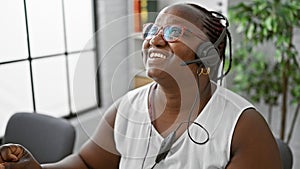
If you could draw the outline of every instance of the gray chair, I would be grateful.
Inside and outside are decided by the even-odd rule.
[[[60,160],[73,152],[73,150],[75,139],[75,130],[74,126],[69,123],[66,119],[58,118],[46,115],[35,113],[16,113],[9,119],[3,139],[3,143],[15,143],[20,144],[27,148],[31,152],[38,162],[42,163],[46,163],[55,162]]]
[[[283,169],[292,169],[293,163],[293,155],[291,150],[289,146],[284,142],[280,139],[277,138],[276,141],[279,148],[281,158],[283,167]]]

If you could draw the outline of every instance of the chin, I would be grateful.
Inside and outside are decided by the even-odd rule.
[[[163,71],[159,69],[153,68],[148,68],[146,71],[146,75],[154,80],[162,78],[165,76],[166,72]]]

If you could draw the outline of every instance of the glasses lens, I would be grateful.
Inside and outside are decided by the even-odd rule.
[[[151,23],[149,23],[145,25],[143,29],[143,38],[146,39],[151,39],[152,37],[156,35],[158,28],[158,27]]]
[[[178,39],[179,39],[183,32],[183,28],[179,26],[173,25],[169,25],[171,26],[166,26],[164,29],[164,36],[165,40],[170,42],[175,41]]]

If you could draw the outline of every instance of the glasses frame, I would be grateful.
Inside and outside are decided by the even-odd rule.
[[[192,33],[192,34],[200,39],[205,41],[205,39],[207,39],[205,35],[205,37],[201,37],[201,36],[195,33],[189,29],[182,25],[176,24],[170,24],[162,26],[158,26],[157,24],[150,22],[148,23],[143,24],[143,30],[142,32],[144,41],[145,40],[150,40],[157,35],[160,31],[161,30],[163,30],[163,34],[162,35],[163,39],[167,42],[171,42],[170,43],[178,41],[183,35],[185,32],[186,31]],[[181,34],[173,40],[167,40],[164,35],[164,31],[166,27],[168,27],[169,26],[174,26],[178,27],[182,29]],[[159,28],[157,30],[152,36],[148,37],[144,37],[144,29],[149,25],[151,24]]]

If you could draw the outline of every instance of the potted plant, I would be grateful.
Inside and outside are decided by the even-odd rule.
[[[281,114],[280,138],[289,142],[291,138],[300,107],[300,68],[299,63],[300,61],[298,53],[293,42],[295,28],[300,28],[300,2],[296,0],[254,0],[250,2],[242,2],[229,8],[229,20],[236,25],[236,28],[242,39],[238,46],[234,50],[234,55],[233,66],[235,66],[234,89],[239,92],[245,92],[250,99],[255,102],[263,102],[269,106],[269,117],[271,117],[274,106],[280,106]],[[286,128],[287,112],[294,114],[289,133],[286,135]],[[266,44],[272,44],[271,48],[261,50],[260,47]],[[274,50],[274,52],[265,52],[267,50]]]

